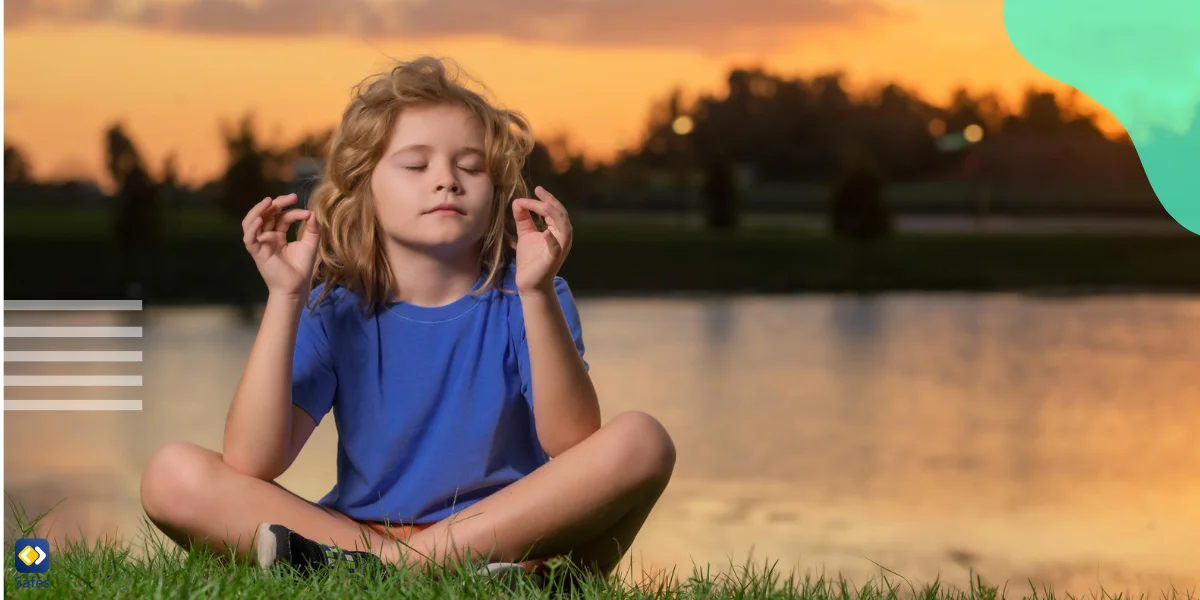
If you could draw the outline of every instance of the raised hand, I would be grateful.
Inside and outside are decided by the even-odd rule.
[[[283,210],[297,201],[296,193],[271,199],[265,198],[253,207],[242,221],[243,240],[267,286],[270,293],[297,296],[304,294],[311,281],[319,237],[319,227],[311,211],[304,209]],[[300,239],[288,243],[287,232],[292,223],[304,220],[305,224]]]
[[[534,190],[539,199],[519,198],[513,201],[512,207],[517,233],[516,256],[516,282],[519,294],[539,291],[553,293],[553,281],[571,248],[572,242],[572,227],[565,208],[556,198],[539,185]],[[545,231],[538,230],[531,213],[535,213],[543,217],[547,226]]]

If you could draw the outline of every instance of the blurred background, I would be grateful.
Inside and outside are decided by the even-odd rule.
[[[140,410],[6,411],[4,489],[29,513],[52,510],[40,532],[59,537],[109,535],[139,545],[138,474],[155,448],[180,439],[219,449],[225,412],[253,338],[265,289],[240,241],[239,219],[261,197],[296,191],[304,198],[353,84],[396,59],[424,53],[453,57],[498,100],[530,117],[540,142],[528,166],[530,183],[555,191],[572,212],[578,239],[563,271],[581,306],[588,357],[606,415],[635,408],[657,415],[674,435],[680,452],[675,478],[626,563],[636,572],[770,562],[785,572],[843,574],[859,582],[885,574],[965,586],[971,573],[1015,591],[1046,585],[1076,593],[1161,590],[1200,584],[1200,444],[1196,444],[1200,309],[1200,241],[1165,215],[1122,126],[1093,100],[1038,73],[1013,50],[1003,30],[1002,0],[824,0],[715,2],[482,2],[172,0],[121,2],[11,0],[5,3],[4,244],[6,409],[16,400],[55,401],[141,401]],[[333,484],[336,434],[328,420],[280,483],[316,499]],[[139,300],[118,310],[57,310],[17,300]],[[140,337],[111,337],[94,327],[140,327]],[[51,337],[7,327],[70,327]]]

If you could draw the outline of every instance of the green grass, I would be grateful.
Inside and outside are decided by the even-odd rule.
[[[441,567],[418,572],[396,567],[354,569],[340,565],[314,577],[302,578],[281,570],[266,571],[209,553],[186,553],[143,521],[140,546],[106,539],[88,543],[82,536],[54,549],[50,571],[41,575],[19,575],[11,558],[5,562],[5,597],[27,598],[323,598],[492,598],[667,599],[671,600],[759,598],[821,600],[995,600],[1003,598],[1056,599],[1054,590],[1031,587],[1027,593],[1014,593],[984,584],[981,577],[974,577],[968,590],[960,590],[935,582],[919,587],[890,571],[877,580],[856,585],[841,577],[784,575],[774,564],[731,566],[721,571],[696,566],[688,577],[676,577],[675,572],[636,578],[631,564],[606,580],[582,574],[566,565],[557,567],[541,585],[530,577],[489,578],[462,567]],[[6,531],[6,548],[12,548],[16,537],[30,537],[45,513],[31,520],[11,501],[12,518]],[[18,588],[18,582],[38,578],[50,582],[46,588]],[[1172,591],[1161,595],[1166,600],[1197,598],[1194,592]],[[1123,600],[1124,596],[1100,592],[1086,597],[1095,600]]]

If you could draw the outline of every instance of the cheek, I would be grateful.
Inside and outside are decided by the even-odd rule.
[[[372,189],[377,213],[382,220],[391,220],[403,215],[406,208],[413,205],[409,186],[403,182],[398,174],[381,170],[376,172],[372,180]]]
[[[469,181],[467,183],[468,196],[473,204],[477,206],[485,206],[490,205],[494,197],[495,192],[495,188],[489,178],[478,178],[477,180]]]
[[[485,225],[491,218],[494,208],[494,189],[491,184],[485,182],[470,194],[473,211],[480,216]]]

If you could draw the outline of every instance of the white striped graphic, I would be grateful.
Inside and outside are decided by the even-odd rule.
[[[4,363],[143,363],[143,352],[135,350],[6,350],[4,354]],[[82,338],[143,338],[143,327],[125,326],[5,326],[4,338],[55,338],[59,339]],[[4,387],[139,387],[143,385],[142,375],[63,375],[5,375]],[[26,411],[142,411],[142,400],[92,399],[5,399],[4,410]],[[4,302],[4,311],[110,312],[117,311],[143,311],[142,300],[8,300]]]
[[[4,386],[23,387],[95,387],[99,386],[116,387],[141,387],[143,378],[139,375],[5,375],[4,380]]]
[[[4,362],[142,362],[142,351],[4,351]]]
[[[142,300],[5,300],[4,305],[4,311],[138,311],[142,310]]]
[[[4,400],[4,410],[25,411],[142,411],[142,400]]]
[[[5,326],[4,331],[5,338],[142,338],[142,327],[106,327],[102,326],[50,327],[11,327]]]

